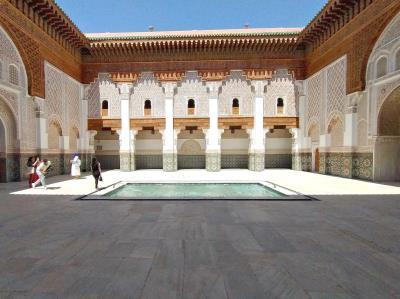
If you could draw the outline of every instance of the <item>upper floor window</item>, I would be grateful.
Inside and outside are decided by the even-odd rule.
[[[232,102],[232,114],[237,115],[240,113],[239,100],[236,98],[234,98]]]
[[[151,114],[151,102],[150,100],[146,100],[144,104],[144,115],[146,116],[150,116]]]
[[[395,56],[395,70],[400,70],[400,49],[398,49]]]
[[[193,99],[189,99],[188,102],[187,106],[188,110],[187,114],[190,115],[194,115],[195,113],[195,101]]]
[[[103,100],[102,102],[101,109],[102,107],[101,112],[101,116],[106,117],[108,116],[109,112],[109,107],[108,102],[107,100]]]
[[[379,78],[385,76],[387,73],[387,59],[386,57],[382,57],[377,61],[376,70],[376,74],[377,74],[376,78]]]
[[[277,114],[284,114],[284,100],[282,98],[278,98],[277,101]]]
[[[16,85],[20,84],[19,83],[19,78],[18,69],[15,65],[11,64],[10,66],[9,64],[9,83]]]

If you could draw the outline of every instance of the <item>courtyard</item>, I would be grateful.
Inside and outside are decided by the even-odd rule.
[[[186,170],[168,173],[151,170],[132,172],[109,171],[104,173],[103,187],[121,180],[150,181],[187,180],[221,181],[227,179],[241,181],[258,179],[273,182],[311,196],[319,200],[307,201],[83,201],[74,199],[94,191],[94,180],[88,175],[73,181],[68,175],[49,178],[49,189],[26,189],[26,182],[0,184],[0,298],[400,298],[400,258],[400,183],[380,184],[296,171],[274,169],[257,173],[245,170],[225,170],[216,173]]]

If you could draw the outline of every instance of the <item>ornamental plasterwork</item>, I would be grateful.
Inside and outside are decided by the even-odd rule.
[[[222,90],[219,96],[219,115],[232,115],[232,102],[235,97],[239,100],[240,110],[240,115],[244,115],[251,116],[253,113],[253,100],[252,102],[253,95],[250,81],[247,80],[242,71],[231,71],[230,75],[225,80],[222,85]]]
[[[45,88],[46,93],[45,100],[47,113],[49,118],[56,119],[59,123],[64,134],[67,136],[71,126],[79,127],[81,117],[80,108],[80,91],[81,85],[76,81],[61,71],[46,62],[45,67],[45,77],[46,81]]]
[[[139,77],[138,81],[133,87],[133,91],[131,95],[130,106],[130,113],[131,117],[140,118],[144,116],[144,104],[146,100],[151,100],[151,105],[152,110],[151,112],[153,117],[163,117],[165,114],[165,108],[164,99],[165,97],[161,83],[155,78],[153,72],[143,72]]]
[[[13,114],[13,113],[7,104],[0,98],[0,118],[3,122],[6,130],[7,146],[7,151],[9,151],[16,148],[17,134],[17,125],[16,120]]]
[[[380,109],[381,109],[382,105],[386,99],[396,88],[400,86],[400,78],[396,80],[385,84],[379,87],[378,90],[377,95],[378,93],[378,98],[376,104],[377,113],[379,113]]]
[[[187,106],[189,98],[195,100],[195,116],[199,116],[208,117],[209,113],[208,104],[208,96],[206,84],[202,80],[198,75],[196,71],[189,71],[183,79],[181,83],[179,83],[177,88],[177,92],[174,98],[174,116],[179,117],[187,117]]]
[[[61,72],[52,67],[45,63],[45,94],[47,113],[49,117],[53,117],[59,119],[62,129],[66,129],[67,127],[63,120],[68,119],[65,117],[63,117],[65,112],[64,101],[64,91],[63,76]]]
[[[264,103],[264,114],[268,116],[276,116],[277,99],[281,97],[284,101],[284,115],[291,116],[296,116],[296,106],[295,87],[294,82],[291,75],[285,70],[279,70],[268,83],[266,95]]]
[[[68,108],[69,122],[69,126],[70,128],[74,127],[79,128],[80,118],[80,87],[78,83],[69,78],[65,78],[65,94],[67,102]]]
[[[376,46],[374,50],[382,47],[386,45],[396,39],[400,37],[400,13],[399,13],[385,30],[379,39]]]
[[[18,86],[22,87],[26,87],[25,76],[25,71],[23,63],[13,43],[4,32],[0,26],[0,60],[2,65],[1,80],[8,82],[9,74],[9,65],[12,64],[17,66],[18,72]]]
[[[117,87],[115,82],[113,82],[108,74],[104,73],[100,73],[98,77],[94,82],[89,85],[86,91],[86,97],[88,101],[89,111],[89,118],[97,118],[101,117],[100,110],[103,99],[108,101],[109,113],[110,117],[120,118],[120,106],[119,91]]]
[[[306,104],[307,109],[306,114],[307,120],[307,124],[310,124],[312,119],[314,118],[318,119],[319,122],[320,118],[320,102],[322,98],[322,74],[321,72],[306,80],[307,88],[307,106]]]
[[[0,29],[0,57],[1,57],[3,61],[7,59],[9,63],[17,64],[15,65],[20,65],[21,63],[18,53],[15,48],[12,42],[11,41],[1,28]]]
[[[17,95],[6,90],[2,88],[0,88],[0,95],[8,104],[10,108],[14,114],[17,119],[19,114],[18,111],[18,99]]]
[[[327,109],[328,121],[332,113],[339,113],[342,115],[339,117],[343,118],[343,114],[345,106],[346,94],[346,79],[345,75],[346,71],[346,60],[345,58],[338,61],[331,65],[326,69],[327,87]]]

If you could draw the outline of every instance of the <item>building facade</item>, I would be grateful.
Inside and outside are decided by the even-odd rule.
[[[176,32],[114,33],[83,34],[52,0],[39,1],[0,0],[0,181],[22,180],[26,173],[26,161],[29,156],[40,154],[53,162],[56,174],[68,173],[71,154],[77,152],[81,155],[84,170],[88,169],[91,157],[96,156],[104,168],[131,171],[139,169],[161,169],[168,171],[191,168],[212,171],[228,168],[247,168],[256,172],[268,168],[289,168],[345,177],[379,181],[400,181],[400,3],[395,0],[330,0],[305,28],[291,28],[183,31]]]

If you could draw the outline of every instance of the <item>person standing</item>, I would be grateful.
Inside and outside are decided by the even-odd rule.
[[[51,162],[46,159],[44,159],[39,165],[36,170],[37,176],[38,174],[39,179],[32,183],[32,188],[35,188],[37,184],[41,183],[45,190],[47,189],[46,183],[45,179],[51,165]]]
[[[80,169],[81,163],[81,159],[80,161],[79,156],[78,154],[74,154],[74,156],[73,160],[69,161],[71,162],[71,176],[77,179],[80,177],[81,173]]]
[[[95,180],[95,188],[98,189],[98,184],[99,180],[102,180],[101,175],[101,166],[99,161],[94,157],[92,159],[91,168],[92,174]]]
[[[38,178],[37,174],[36,173],[36,169],[40,161],[39,158],[40,157],[34,156],[31,157],[30,156],[27,162],[27,166],[29,169],[28,175],[29,177],[29,188],[33,187],[32,186],[32,183],[36,181]]]

